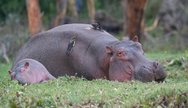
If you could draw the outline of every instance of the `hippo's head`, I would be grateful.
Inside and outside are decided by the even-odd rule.
[[[134,37],[136,38],[132,41],[133,40],[124,40],[120,42],[115,43],[106,47],[106,52],[110,58],[109,71],[109,79],[112,80],[117,80],[122,82],[124,81],[128,81],[133,79],[143,81],[141,82],[146,82],[155,81],[159,82],[164,80],[166,76],[166,74],[163,69],[163,66],[161,65],[157,62],[149,60],[144,56],[144,53],[141,45],[138,41],[137,37]]]
[[[26,63],[19,65],[21,64],[17,64],[16,68],[14,68],[12,72],[12,70],[9,71],[9,74],[11,78],[11,80],[18,80],[19,82],[24,84],[26,80],[24,79],[26,79],[28,75],[25,74],[29,74],[28,73],[30,69],[29,68],[29,62],[24,62]]]

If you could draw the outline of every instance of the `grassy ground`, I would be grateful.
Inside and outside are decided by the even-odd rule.
[[[11,65],[0,64],[0,107],[4,108],[9,107],[15,108],[26,107],[88,107],[135,107],[145,107],[143,108],[151,107],[155,107],[159,108],[166,107],[188,107],[188,52],[185,52],[174,54],[167,52],[151,53],[147,53],[146,56],[153,59],[158,60],[163,63],[168,74],[168,76],[164,83],[160,83],[152,82],[148,83],[144,83],[137,81],[133,81],[126,83],[115,82],[104,80],[98,80],[88,81],[84,79],[72,77],[62,77],[55,80],[40,84],[26,85],[23,86],[16,83],[16,81],[11,81],[8,75],[7,71]]]

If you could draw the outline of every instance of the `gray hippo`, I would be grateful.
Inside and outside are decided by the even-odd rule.
[[[167,75],[163,69],[163,66],[156,62],[146,59],[141,45],[138,41],[137,37],[132,40],[124,40],[120,41],[115,37],[105,31],[100,27],[96,25],[84,24],[68,24],[66,25],[62,25],[41,33],[37,34],[30,39],[20,50],[17,55],[13,64],[13,66],[23,59],[28,58],[37,60],[41,63],[46,67],[50,74],[57,78],[57,77],[66,75],[70,76],[74,76],[83,77],[89,80],[96,79],[101,79],[116,80],[122,82],[126,82],[132,80],[139,80],[143,82],[158,81],[163,81]]]
[[[9,71],[10,76],[12,80],[16,80],[21,84],[30,84],[44,82],[48,80],[55,79],[55,77],[53,77],[41,63],[35,60],[31,59],[24,59],[20,61],[16,63],[16,64],[13,68],[13,69]]]

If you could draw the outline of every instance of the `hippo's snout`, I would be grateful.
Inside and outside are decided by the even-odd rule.
[[[146,82],[155,81],[160,82],[164,81],[165,77],[166,79],[166,74],[162,65],[161,65],[157,62],[150,62],[150,65],[143,65],[136,71],[135,75],[135,79],[138,80],[143,81],[141,82]]]
[[[164,80],[166,77],[167,76],[165,71],[164,70],[163,66],[157,62],[153,62],[153,66],[154,70],[153,70],[155,78],[155,81],[160,82],[164,81]]]

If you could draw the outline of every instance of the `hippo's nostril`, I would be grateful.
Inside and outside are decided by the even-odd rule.
[[[159,63],[157,62],[153,62],[153,65],[155,69],[158,67]]]

